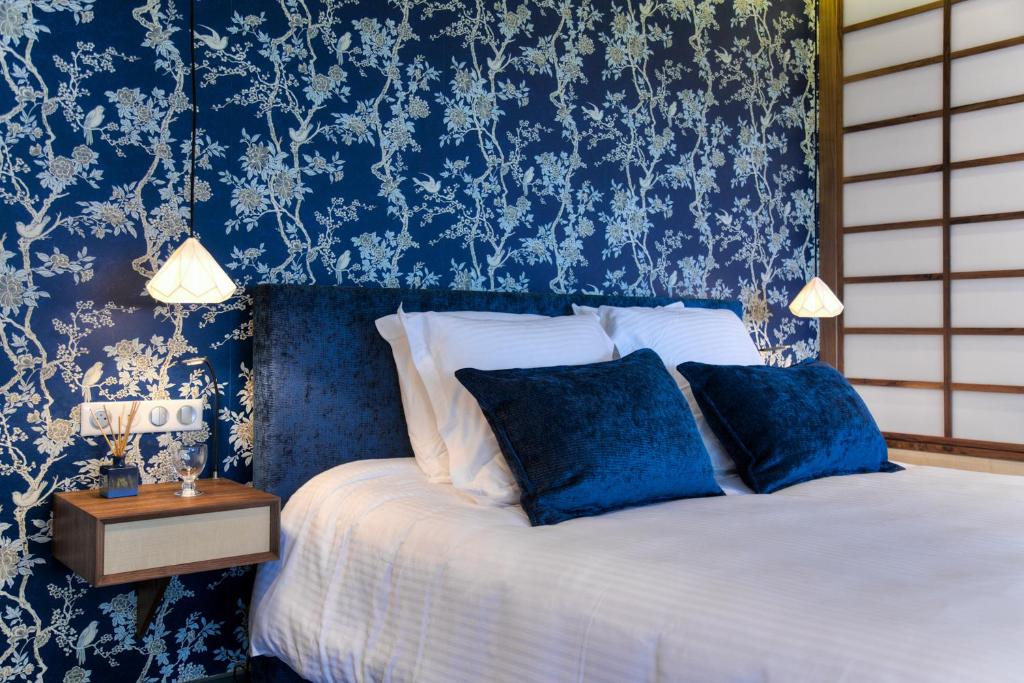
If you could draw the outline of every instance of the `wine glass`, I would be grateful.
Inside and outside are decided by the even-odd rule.
[[[194,497],[202,494],[195,485],[196,478],[201,474],[205,466],[207,458],[207,444],[195,444],[181,447],[174,458],[174,465],[178,475],[182,478],[182,488],[175,494],[182,497]]]

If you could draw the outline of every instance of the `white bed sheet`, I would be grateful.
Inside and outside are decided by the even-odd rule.
[[[919,467],[900,473],[835,477],[793,487],[770,496],[750,495],[673,502],[532,529],[519,507],[487,508],[460,499],[447,485],[427,484],[412,458],[350,463],[320,474],[293,496],[282,514],[282,559],[259,568],[251,614],[252,653],[277,656],[310,681],[525,682],[609,681],[1019,681],[1024,673],[1024,478]]]

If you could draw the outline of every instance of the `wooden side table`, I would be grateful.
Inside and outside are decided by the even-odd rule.
[[[224,478],[197,481],[203,495],[193,498],[175,496],[179,483],[142,485],[136,497],[105,499],[95,489],[55,494],[53,505],[53,554],[59,560],[96,587],[135,583],[137,594],[137,634],[143,634],[156,609],[171,576],[214,570],[278,559],[280,499],[273,495]]]

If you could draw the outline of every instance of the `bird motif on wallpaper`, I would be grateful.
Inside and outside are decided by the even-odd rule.
[[[16,507],[29,508],[35,505],[43,497],[47,487],[45,483],[40,480],[36,479],[31,481],[29,489],[25,492],[15,491],[11,493],[11,497],[12,501]]]
[[[33,239],[41,235],[51,218],[45,216],[40,219],[36,219],[32,221],[27,225],[19,221],[15,225],[17,233],[22,237],[28,239]]]
[[[351,258],[351,254],[350,250],[346,250],[337,258],[335,265],[335,273],[337,281],[341,283],[343,274],[350,264]]]
[[[300,145],[308,141],[312,137],[321,131],[320,130],[319,125],[316,131],[311,134],[309,123],[305,123],[297,129],[291,128],[288,129],[289,136],[293,143]]]
[[[75,649],[77,656],[77,660],[80,665],[84,664],[86,660],[86,650],[94,641],[98,633],[98,622],[94,620],[90,622],[80,634],[75,645]]]
[[[99,384],[103,374],[103,366],[102,362],[95,362],[83,375],[81,385],[83,400],[87,402],[92,402],[92,397],[91,392],[93,387]]]
[[[90,145],[93,143],[93,131],[101,129],[104,119],[105,108],[101,105],[98,105],[86,114],[83,124],[84,135],[87,144]]]
[[[589,102],[589,110],[586,106],[582,108],[583,113],[596,122],[602,121],[603,117],[603,112],[596,106]]]
[[[499,248],[496,253],[486,256],[486,261],[489,267],[493,269],[498,268],[502,265],[505,254],[503,249]]]
[[[506,63],[503,57],[496,57],[494,58],[487,58],[486,62],[489,69],[492,74],[496,74],[502,70]]]
[[[523,188],[524,196],[528,194],[530,186],[533,183],[535,171],[533,166],[530,166],[524,173],[522,182]]]
[[[441,185],[440,181],[436,180],[429,174],[421,173],[420,175],[426,178],[426,180],[421,180],[413,177],[413,182],[427,193],[432,194],[437,194],[441,189]]]
[[[336,50],[340,64],[343,60],[343,56],[351,46],[352,40],[351,32],[346,32],[337,41]]]
[[[228,36],[221,36],[216,30],[204,25],[200,26],[210,32],[208,35],[197,33],[195,34],[195,38],[211,49],[218,51],[224,50],[228,44]]]

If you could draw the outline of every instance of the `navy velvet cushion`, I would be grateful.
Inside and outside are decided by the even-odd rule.
[[[472,369],[457,370],[456,377],[476,398],[521,489],[521,504],[534,526],[552,524],[578,517],[596,515],[622,508],[675,499],[724,495],[714,479],[711,463],[687,403],[656,353],[644,348],[618,360],[585,365],[487,371]]]
[[[888,461],[887,445],[867,407],[842,375],[824,362],[809,362],[786,368],[767,366],[720,366],[689,362],[678,365],[679,372],[687,379],[708,422],[735,461],[741,477],[757,493],[770,493],[795,484],[827,476],[899,470],[903,468]]]

